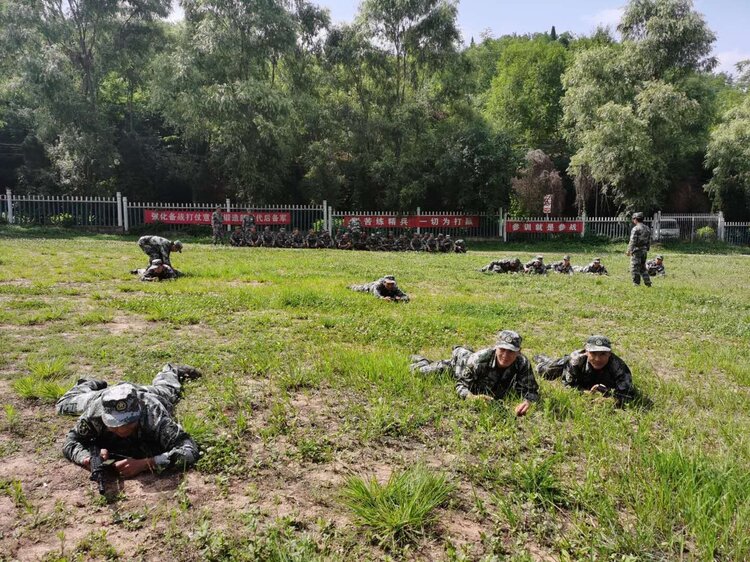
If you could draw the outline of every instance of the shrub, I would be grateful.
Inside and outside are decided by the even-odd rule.
[[[704,242],[714,242],[717,238],[715,229],[709,226],[704,227],[700,228],[696,231],[697,239]]]
[[[50,216],[49,221],[52,225],[65,228],[74,226],[75,222],[75,218],[69,213],[60,213],[55,215]]]

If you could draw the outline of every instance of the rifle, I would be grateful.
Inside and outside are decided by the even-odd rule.
[[[89,449],[90,455],[90,460],[89,460],[91,472],[90,480],[97,483],[98,490],[100,495],[106,495],[105,482],[105,471],[109,468],[111,468],[116,458],[123,459],[127,457],[111,453],[109,455],[109,459],[105,461],[101,459],[101,448],[94,444],[92,444]]]
[[[100,455],[101,449],[95,445],[91,445],[89,450],[90,454],[90,460],[89,460],[91,472],[90,480],[97,483],[99,494],[104,495],[106,494],[105,483],[105,478],[104,474],[105,468],[104,462]]]

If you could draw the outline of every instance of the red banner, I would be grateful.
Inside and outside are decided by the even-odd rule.
[[[353,215],[344,217],[344,223],[347,227],[353,218],[358,218],[361,228],[414,228],[418,227],[427,228],[465,228],[478,227],[480,223],[480,216],[446,215],[408,215],[404,216],[382,215]]]
[[[145,223],[150,223],[159,222],[167,224],[187,224],[210,225],[213,211],[207,210],[185,210],[173,209],[169,210],[159,209],[144,209]],[[255,224],[260,225],[286,225],[291,224],[291,213],[285,211],[281,212],[255,212],[251,213],[255,219]],[[223,212],[223,224],[228,225],[241,225],[242,217],[249,214],[240,212]]]
[[[511,233],[547,233],[551,234],[555,233],[574,233],[581,234],[583,231],[583,221],[520,221],[506,220],[506,232]]]

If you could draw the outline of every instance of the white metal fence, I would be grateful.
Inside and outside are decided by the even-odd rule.
[[[343,223],[346,217],[364,217],[368,222],[366,227],[392,232],[397,235],[408,230],[450,234],[455,238],[467,238],[502,239],[508,241],[548,239],[552,237],[563,238],[574,236],[599,236],[614,240],[627,238],[633,225],[622,217],[508,217],[504,210],[479,212],[413,211],[398,212],[388,211],[337,211],[325,202],[319,205],[290,205],[246,206],[226,200],[222,203],[188,203],[132,202],[118,193],[113,197],[87,197],[16,195],[8,189],[0,195],[0,221],[23,225],[47,225],[119,230],[126,232],[147,224],[146,211],[151,210],[163,211],[167,216],[183,214],[210,213],[219,205],[225,213],[238,216],[249,211],[266,218],[282,215],[287,222],[270,225],[275,230],[281,228],[307,230],[312,228],[332,231]],[[684,240],[689,241],[717,239],[735,245],[750,245],[750,222],[725,222],[722,214],[669,214],[658,212],[644,221],[651,227],[654,241]],[[505,232],[506,220],[521,221],[555,221],[560,222],[583,221],[583,232],[558,231],[552,234],[546,230],[542,232]],[[169,229],[180,229],[191,225],[169,224]]]

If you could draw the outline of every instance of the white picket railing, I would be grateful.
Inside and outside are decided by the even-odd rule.
[[[530,240],[572,236],[579,234],[567,231],[517,232],[505,233],[506,220],[534,222],[583,222],[582,236],[596,235],[615,240],[628,238],[632,226],[631,222],[620,217],[510,217],[501,209],[497,212],[422,211],[419,207],[414,211],[336,211],[324,201],[319,205],[273,205],[249,206],[227,200],[219,204],[215,202],[199,203],[131,202],[119,193],[114,197],[51,196],[41,195],[15,195],[7,188],[4,193],[0,192],[0,220],[10,223],[103,228],[127,232],[146,223],[146,210],[168,211],[172,213],[189,212],[211,212],[218,206],[226,213],[241,215],[248,211],[258,214],[286,213],[289,223],[276,225],[271,228],[327,229],[330,233],[348,216],[368,217],[375,220],[365,227],[393,231],[396,235],[416,227],[404,225],[403,218],[431,216],[434,220],[415,228],[420,232],[448,233],[457,237],[514,240]],[[669,214],[658,212],[644,221],[652,228],[654,241],[674,239],[693,241],[700,237],[713,238],[735,245],[750,245],[750,222],[725,222],[722,214]],[[466,226],[466,217],[479,218]],[[170,228],[180,229],[186,225],[169,224]]]

